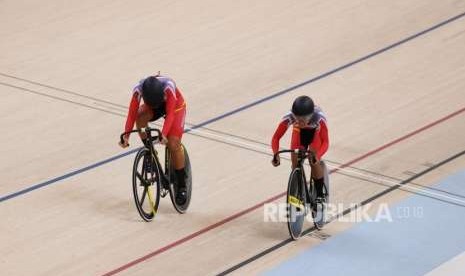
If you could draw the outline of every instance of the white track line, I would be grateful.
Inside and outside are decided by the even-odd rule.
[[[428,187],[420,188],[416,187],[409,183],[403,184],[399,181],[395,181],[388,179],[385,177],[374,176],[374,175],[367,172],[363,172],[353,169],[347,168],[340,168],[340,166],[328,164],[328,168],[338,169],[338,171],[342,172],[351,176],[357,176],[370,181],[391,187],[401,185],[402,189],[409,191],[426,195],[455,202],[461,204],[465,205],[465,200],[459,199],[459,198],[443,194],[438,192],[434,192],[430,191]],[[226,135],[215,134],[208,131],[203,131],[199,129],[189,129],[190,133],[203,137],[225,142],[242,147],[260,152],[271,156],[272,154],[269,147],[266,147],[261,144],[255,144],[248,142],[242,140],[238,138],[233,138]],[[284,158],[288,160],[290,158]]]

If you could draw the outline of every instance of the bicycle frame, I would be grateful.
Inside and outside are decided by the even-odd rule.
[[[162,187],[166,190],[169,185],[169,179],[167,175],[168,171],[169,172],[166,166],[169,164],[165,164],[165,168],[162,167],[158,156],[158,152],[155,148],[154,145],[154,141],[160,142],[161,140],[162,135],[160,130],[158,129],[154,129],[149,127],[145,127],[142,131],[142,129],[138,129],[122,133],[120,136],[120,140],[122,144],[124,142],[123,137],[128,134],[138,132],[136,133],[140,133],[143,131],[146,133],[149,144],[148,148],[152,157],[153,157],[156,163],[156,165],[159,169],[160,170],[160,174],[162,177]],[[157,134],[156,136],[152,136],[152,132],[156,132]],[[147,147],[147,145],[143,146]]]
[[[173,170],[171,155],[169,148],[165,145],[165,159],[163,164],[154,145],[160,142],[162,135],[160,130],[149,127],[128,131],[121,134],[120,139],[121,144],[124,144],[124,139],[125,135],[136,132],[140,133],[145,132],[146,140],[144,140],[145,146],[138,149],[133,168],[133,190],[135,203],[139,213],[145,221],[150,221],[154,218],[142,208],[143,200],[141,202],[138,194],[139,186],[146,186],[142,192],[142,198],[148,195],[148,199],[152,208],[151,213],[155,214],[160,201],[160,197],[164,198],[168,193],[176,211],[182,214],[186,212],[190,202],[192,187],[192,177],[189,157],[183,144],[182,146],[184,151],[187,169],[186,172],[186,186],[188,199],[181,206],[175,201],[178,193],[177,188],[177,182],[176,175]],[[138,172],[138,165],[140,161],[152,163],[152,168],[156,168],[156,178],[153,178],[153,171],[150,180],[146,179],[147,175],[140,176]],[[157,189],[156,198],[153,197],[151,191],[152,185]],[[142,174],[144,174],[145,163],[143,163]],[[156,132],[156,135],[152,135],[152,132]],[[139,182],[145,185],[138,185]]]
[[[275,159],[279,154],[284,153],[288,153],[286,152],[297,154],[297,164],[296,168],[299,168],[301,171],[304,184],[305,195],[306,199],[306,203],[310,204],[311,206],[314,204],[313,199],[310,195],[310,193],[309,189],[311,184],[311,179],[309,183],[307,180],[306,175],[303,164],[306,159],[308,158],[312,158],[313,163],[314,162],[316,161],[314,153],[301,149],[297,149],[295,150],[282,150],[277,152],[274,156]]]

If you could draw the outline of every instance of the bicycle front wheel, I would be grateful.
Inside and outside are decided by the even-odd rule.
[[[157,212],[160,199],[160,183],[161,185],[160,171],[158,165],[148,149],[144,147],[143,149],[139,150],[135,158],[133,169],[132,184],[134,199],[137,210],[143,220],[148,222],[154,219]]]
[[[296,240],[300,238],[306,213],[305,210],[305,192],[303,176],[302,172],[300,168],[295,168],[291,173],[289,180],[287,192],[287,220],[288,228],[290,235],[293,240]]]

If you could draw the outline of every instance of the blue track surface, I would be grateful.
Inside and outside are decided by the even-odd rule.
[[[374,275],[378,276],[387,275],[422,275],[465,251],[465,204],[456,200],[450,201],[458,204],[447,203],[447,198],[443,201],[419,195],[414,195],[401,202],[390,207],[389,209],[392,216],[392,223],[385,220],[378,222],[363,222],[340,234],[329,239],[268,271],[265,275],[292,275],[296,274],[305,275],[311,274],[320,275]],[[465,189],[465,170],[438,183],[435,187],[457,195],[456,199],[464,201]],[[414,214],[414,210],[423,210]],[[410,209],[408,217],[406,211]]]

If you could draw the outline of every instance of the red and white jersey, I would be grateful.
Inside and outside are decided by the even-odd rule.
[[[320,107],[316,106],[315,107],[314,112],[310,120],[307,125],[303,127],[299,127],[299,128],[312,129],[319,129],[322,122],[326,123],[326,118],[323,112]],[[297,120],[295,116],[292,112],[288,112],[282,119],[282,123],[287,125],[288,128],[291,125],[297,126]]]
[[[168,77],[158,75],[157,78],[163,85],[163,90],[165,94],[165,103],[160,109],[156,110],[154,109],[153,111],[157,118],[165,115],[165,121],[163,126],[162,133],[166,137],[172,126],[175,112],[176,112],[182,109],[186,106],[183,96],[181,92],[176,86],[174,80]],[[146,78],[144,78],[133,88],[132,95],[127,118],[125,126],[125,132],[130,131],[133,129],[135,121],[137,117],[139,106],[142,100],[142,85]]]
[[[314,149],[317,151],[318,158],[321,158],[322,156],[327,150],[329,146],[329,141],[327,124],[325,115],[320,108],[316,106],[313,115],[310,120],[306,126],[302,127],[297,124],[297,120],[295,116],[292,112],[287,113],[282,119],[277,128],[272,138],[271,144],[273,153],[279,152],[279,142],[282,137],[290,126],[293,126],[293,129],[298,131],[300,129],[311,129],[315,130],[313,138],[316,143],[311,144],[319,147]]]

